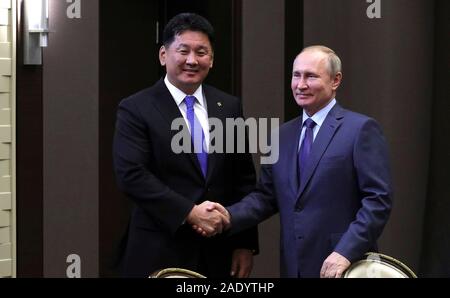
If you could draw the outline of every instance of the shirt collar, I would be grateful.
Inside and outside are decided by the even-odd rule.
[[[168,79],[167,75],[166,74],[164,81],[168,89],[175,101],[178,106],[183,102],[185,98],[188,94],[186,94],[182,91],[173,85]],[[200,105],[204,106],[204,98],[203,94],[202,85],[200,85],[197,89],[192,95],[196,97],[197,101]]]
[[[317,126],[321,127],[326,117],[329,112],[337,102],[335,98],[333,98],[326,106],[317,112],[311,117],[310,117],[306,114],[305,110],[303,110],[302,127],[306,119],[310,118],[315,122]]]

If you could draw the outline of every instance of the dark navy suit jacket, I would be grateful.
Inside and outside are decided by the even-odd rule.
[[[180,267],[197,271],[209,277],[222,277],[229,276],[232,251],[237,248],[246,248],[258,251],[258,243],[256,226],[231,238],[220,235],[209,239],[196,234],[189,225],[183,223],[193,206],[206,200],[217,201],[225,205],[234,203],[254,189],[256,183],[253,162],[250,154],[225,154],[213,153],[208,155],[208,167],[206,180],[203,176],[195,153],[187,153],[175,154],[171,148],[172,137],[180,131],[171,129],[171,121],[182,116],[174,100],[162,79],[153,86],[123,100],[119,105],[113,149],[115,171],[119,187],[135,204],[125,242],[127,247],[123,253],[122,266],[123,276],[146,277],[154,271],[166,267]],[[225,118],[242,117],[241,103],[238,99],[205,84],[203,88],[206,98],[209,118],[220,118],[225,124]]]
[[[380,235],[388,219],[392,201],[391,184],[387,145],[377,122],[369,117],[346,110],[336,104],[330,111],[322,125],[314,141],[305,171],[305,182],[299,188],[297,178],[297,155],[302,119],[299,117],[281,126],[279,130],[280,153],[279,160],[275,164],[262,166],[260,178],[257,189],[240,202],[228,208],[230,212],[234,231],[257,224],[279,211],[280,216],[281,244],[280,264],[282,277],[319,277],[322,264],[329,254],[335,251],[344,256],[352,262],[363,256],[367,251],[376,249],[376,240]]]

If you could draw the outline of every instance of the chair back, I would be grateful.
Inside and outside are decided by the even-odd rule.
[[[206,277],[196,272],[187,269],[179,268],[165,268],[156,271],[152,273],[149,277],[150,278],[206,278]]]
[[[345,272],[343,276],[345,278],[418,278],[411,269],[401,262],[392,257],[383,254],[371,252],[366,254],[365,254],[364,258],[360,260],[353,263]]]

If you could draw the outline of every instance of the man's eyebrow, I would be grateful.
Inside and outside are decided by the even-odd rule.
[[[211,49],[207,46],[205,45],[201,45],[199,46],[195,49],[200,50],[205,50],[209,51]]]
[[[182,43],[178,45],[177,48],[178,48],[187,47],[185,48],[190,47],[186,44],[184,44]]]
[[[209,52],[210,48],[208,46],[204,45],[198,45],[200,46],[196,47],[196,49],[204,50],[208,50]],[[181,43],[181,45],[180,43],[177,47],[177,49],[184,48],[190,48],[190,46],[186,44]]]
[[[309,70],[294,70],[293,73],[296,74],[302,74],[306,75],[317,74],[316,72]]]

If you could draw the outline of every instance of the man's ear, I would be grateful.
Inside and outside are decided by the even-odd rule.
[[[338,72],[333,79],[332,88],[333,91],[336,91],[340,85],[342,80],[342,73],[340,72]]]
[[[166,49],[164,45],[162,46],[161,47],[159,51],[159,58],[161,66],[165,66],[166,64]]]
[[[213,67],[214,57],[214,50],[212,50],[211,53],[211,57],[210,61],[211,59],[210,63],[209,68],[212,68]]]

